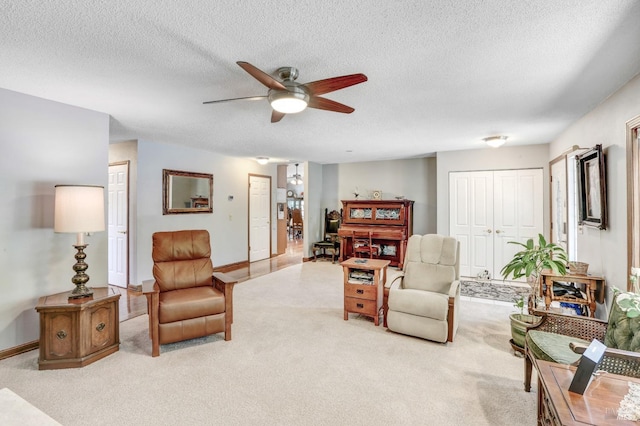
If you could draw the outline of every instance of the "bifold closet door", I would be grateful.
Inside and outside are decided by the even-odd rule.
[[[460,276],[475,277],[487,270],[492,278],[500,279],[500,271],[519,248],[508,241],[524,241],[543,232],[543,182],[542,169],[521,169],[517,170],[465,172],[450,172],[450,235],[456,237],[461,243],[461,259]]]
[[[493,237],[493,172],[488,170],[483,172],[460,172],[450,173],[450,236],[457,238],[460,243],[460,276],[475,276],[482,271],[492,269],[486,265],[493,265],[494,242]]]
[[[543,233],[543,180],[542,169],[522,169],[520,170],[494,171],[494,264],[492,277],[501,278],[500,271],[504,265],[510,261],[515,253],[521,250],[519,246],[507,243],[511,241],[525,242],[530,238],[537,240],[538,233]]]

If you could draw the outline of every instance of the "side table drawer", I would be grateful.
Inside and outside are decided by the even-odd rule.
[[[344,297],[352,297],[362,299],[375,300],[378,290],[377,286],[373,285],[354,284],[346,283],[344,290]]]
[[[357,298],[345,297],[345,308],[348,312],[359,313],[371,316],[376,316],[378,312],[378,308],[376,301],[374,300],[361,299]]]

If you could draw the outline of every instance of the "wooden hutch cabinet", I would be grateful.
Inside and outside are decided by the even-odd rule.
[[[402,200],[342,200],[343,208],[343,219],[338,234],[341,238],[340,261],[353,256],[354,250],[354,240],[359,236],[368,235],[376,249],[376,258],[389,260],[391,265],[402,269],[407,241],[413,232],[413,200]]]

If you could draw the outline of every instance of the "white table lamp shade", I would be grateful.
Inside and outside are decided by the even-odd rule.
[[[54,232],[63,233],[80,233],[104,231],[105,227],[104,202],[104,187],[100,186],[78,185],[57,185],[55,188],[55,203]]]

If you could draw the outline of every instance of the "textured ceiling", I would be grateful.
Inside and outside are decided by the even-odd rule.
[[[0,87],[111,114],[111,142],[134,139],[180,144],[242,157],[264,156],[284,160],[330,163],[418,157],[441,151],[484,147],[481,138],[496,134],[509,135],[509,145],[545,144],[640,72],[640,3],[636,0],[531,0],[477,0],[385,1],[375,0],[222,1],[80,0],[76,1],[0,0]],[[265,94],[268,90],[235,63],[244,60],[271,74],[284,65],[299,68],[299,83],[359,72],[367,74],[369,81],[324,96],[356,108],[351,115],[310,109],[271,125],[267,100],[202,105],[202,101]]]

